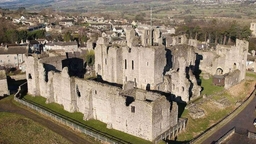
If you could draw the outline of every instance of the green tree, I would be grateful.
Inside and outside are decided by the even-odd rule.
[[[5,33],[7,40],[7,42],[12,43],[14,43],[18,41],[18,32],[16,30],[8,29]]]
[[[32,40],[39,38],[45,38],[45,30],[37,30],[29,32],[27,34],[27,39]]]
[[[249,26],[245,26],[242,28],[241,37],[242,38],[243,38],[247,40],[249,40],[249,38],[251,35],[252,31],[251,31]]]
[[[64,41],[68,42],[69,41],[73,40],[73,38],[70,32],[69,31],[65,33],[63,37]]]
[[[19,41],[23,40],[24,41],[28,38],[28,34],[26,30],[22,30],[18,32],[18,37]]]

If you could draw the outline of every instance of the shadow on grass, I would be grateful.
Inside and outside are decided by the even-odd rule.
[[[5,98],[9,96],[7,95],[0,97],[0,101],[1,100]]]

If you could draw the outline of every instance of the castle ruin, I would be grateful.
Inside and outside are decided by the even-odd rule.
[[[211,75],[221,75],[225,76],[225,88],[228,88],[244,79],[245,75],[245,64],[247,56],[248,46],[248,42],[241,40],[237,40],[235,46],[227,46],[217,45],[216,48],[202,49],[205,46],[198,46],[199,41],[188,39],[183,35],[179,36],[162,35],[160,30],[156,28],[149,28],[139,29],[140,37],[133,28],[126,28],[126,40],[111,40],[105,37],[99,37],[96,43],[88,42],[95,53],[95,62],[94,66],[97,76],[97,80],[89,80],[83,79],[83,73],[84,63],[82,59],[78,58],[68,58],[64,56],[40,58],[29,56],[27,60],[27,69],[28,93],[34,96],[42,96],[46,98],[48,103],[53,102],[63,105],[65,110],[72,112],[78,111],[84,114],[84,120],[93,119],[99,120],[107,124],[107,127],[119,130],[142,138],[148,140],[153,141],[161,135],[164,134],[174,126],[181,125],[178,116],[178,107],[175,101],[184,102],[188,102],[192,99],[200,96],[201,88],[199,84],[199,78],[200,70]]]

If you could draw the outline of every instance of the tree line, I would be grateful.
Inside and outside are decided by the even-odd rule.
[[[249,40],[249,39],[251,35],[251,31],[249,25],[248,26],[244,26],[240,25],[235,21],[229,22],[231,21],[219,21],[214,19],[214,20],[207,21],[203,20],[197,21],[188,21],[184,24],[178,27],[176,31],[177,34],[186,34],[188,38],[196,39],[202,41],[208,41],[209,43],[213,43],[218,44],[216,43],[223,44],[234,44],[236,39],[242,39]]]
[[[4,19],[0,19],[0,24],[1,22],[0,29],[0,43],[5,43],[3,44],[9,43],[7,44],[12,44],[16,42],[21,42],[23,39],[23,41],[36,39],[39,38],[45,38],[45,30],[36,30],[32,31],[22,30],[17,30],[17,26],[11,23],[13,22],[9,21],[8,21]]]
[[[21,41],[32,40],[40,38],[45,38],[45,30],[38,30],[32,31],[22,30],[8,29],[4,29],[3,31],[3,35],[0,36],[0,43],[10,43],[12,44],[18,42],[20,43]]]

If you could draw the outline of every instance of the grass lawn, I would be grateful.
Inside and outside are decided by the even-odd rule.
[[[205,78],[204,80],[202,76],[201,79],[201,83],[202,81],[201,85],[203,88],[203,92],[202,90],[201,95],[210,95],[214,94],[218,92],[220,92],[224,90],[224,87],[218,86],[213,85],[212,79],[213,80],[211,76],[210,78],[206,80]]]
[[[252,72],[246,72],[246,77],[248,77],[256,79],[256,73]]]
[[[3,144],[12,144],[27,143],[47,144],[45,143],[54,144],[52,143],[59,144],[70,144],[70,142],[65,139],[61,136],[57,134],[37,123],[20,115],[10,113],[2,112],[0,114],[0,143]]]
[[[150,142],[145,140],[131,135],[127,134],[123,132],[112,129],[107,129],[105,123],[96,120],[92,120],[84,121],[83,118],[83,114],[79,112],[70,113],[70,112],[65,111],[61,105],[54,103],[45,104],[46,99],[40,96],[33,97],[28,95],[24,97],[27,100],[29,100],[41,105],[48,108],[53,111],[57,113],[61,114],[71,119],[79,122],[83,124],[91,127],[100,131],[116,137],[124,140],[131,143],[138,144],[147,144],[152,142]]]
[[[207,80],[202,79],[202,85],[206,88],[204,93],[208,95],[211,95],[210,100],[203,101],[205,102],[200,104],[198,106],[204,110],[206,115],[202,118],[197,119],[193,119],[189,114],[189,110],[185,109],[181,116],[182,117],[188,118],[188,122],[187,124],[186,131],[182,133],[178,136],[178,141],[188,141],[192,139],[197,136],[211,126],[216,123],[234,110],[236,106],[236,102],[242,101],[249,95],[251,90],[249,90],[250,89],[254,87],[255,81],[251,80],[247,80],[232,88],[233,93],[235,93],[235,95],[230,93],[232,91],[226,91],[222,93],[215,93],[218,92],[222,91],[225,89],[222,87],[217,87],[211,84],[212,80],[211,79]],[[213,102],[213,101],[217,101],[222,99],[224,98],[228,100],[230,104],[224,108],[220,108],[216,106]],[[256,74],[247,74],[247,76],[255,76],[256,79]],[[199,103],[201,99],[193,103],[197,104]],[[249,89],[247,90],[249,91],[245,91],[245,89]]]

